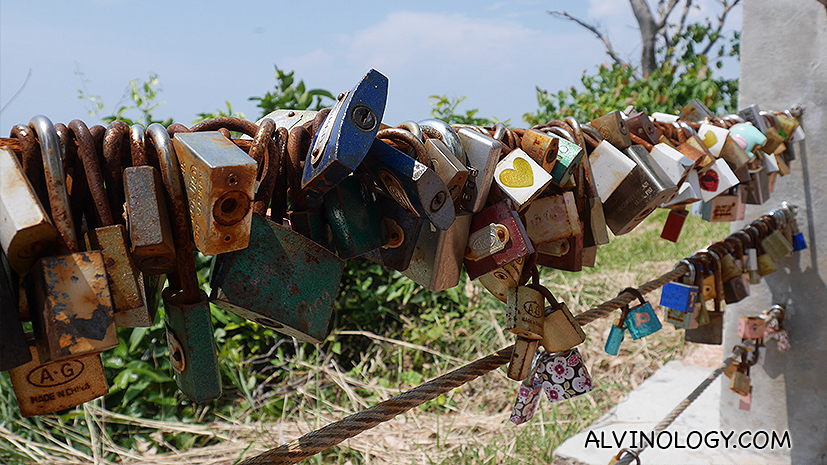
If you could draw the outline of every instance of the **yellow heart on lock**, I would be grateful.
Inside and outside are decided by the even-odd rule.
[[[534,184],[534,176],[531,166],[528,161],[522,158],[515,158],[514,160],[513,169],[505,169],[500,174],[500,180],[505,186],[513,188],[520,188],[529,187]]]

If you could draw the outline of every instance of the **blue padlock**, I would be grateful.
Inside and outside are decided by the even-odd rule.
[[[608,335],[604,349],[607,354],[616,356],[618,354],[621,344],[624,339],[625,329],[622,325],[622,318],[618,318],[612,326],[609,335]]]
[[[631,292],[639,299],[640,305],[631,309],[624,321],[625,326],[634,340],[650,335],[660,330],[662,326],[650,303],[646,301],[638,290],[633,288],[627,288],[622,292]]]
[[[661,293],[660,305],[664,307],[683,312],[693,313],[699,290],[697,286],[674,282],[670,282],[663,286]],[[684,259],[680,262],[689,265],[689,282],[694,282],[695,272],[694,266]]]
[[[308,197],[317,200],[350,174],[360,165],[380,128],[387,98],[388,78],[372,68],[356,86],[339,99],[322,124],[315,136],[306,159],[302,180],[302,188]]]
[[[428,219],[437,229],[448,230],[455,220],[455,210],[448,188],[435,171],[379,139],[375,139],[362,166],[365,168],[378,185],[398,203],[410,213]]]

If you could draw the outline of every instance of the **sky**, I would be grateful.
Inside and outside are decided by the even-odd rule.
[[[226,109],[226,101],[252,121],[261,114],[250,97],[263,95],[275,86],[274,66],[291,71],[310,88],[326,89],[335,94],[351,89],[372,67],[389,77],[389,93],[383,122],[391,125],[430,117],[432,95],[467,96],[459,111],[478,107],[478,116],[510,119],[512,125],[523,127],[522,114],[537,111],[536,87],[555,91],[577,85],[583,73],[594,73],[598,65],[609,61],[602,43],[584,28],[548,15],[546,10],[565,10],[605,29],[621,57],[639,62],[640,38],[630,5],[622,0],[476,1],[359,2],[286,1],[167,1],[87,0],[80,2],[1,0],[0,9],[0,136],[7,137],[13,124],[27,124],[31,117],[41,113],[57,123],[80,119],[92,126],[119,107],[130,80],[146,80],[151,72],[158,74],[161,90],[158,100],[164,102],[152,115],[191,125],[198,113]],[[99,95],[106,108],[90,117],[91,103],[78,98],[81,87],[89,95]],[[691,14],[696,17],[717,13],[714,0],[695,0],[702,7]],[[727,29],[741,29],[740,6],[728,16]],[[727,78],[739,75],[736,62],[723,70]]]

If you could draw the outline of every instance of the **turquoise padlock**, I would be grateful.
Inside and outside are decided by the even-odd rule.
[[[633,288],[627,288],[623,292],[631,292],[639,299],[640,305],[633,307],[625,319],[624,323],[630,334],[634,340],[650,335],[660,330],[662,326],[650,303],[646,301],[638,290]]]

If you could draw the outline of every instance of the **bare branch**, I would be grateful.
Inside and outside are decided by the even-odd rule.
[[[656,28],[659,30],[665,27],[668,16],[669,16],[680,1],[681,0],[669,0],[669,2],[661,13],[661,19],[656,24]]]
[[[599,39],[603,42],[607,53],[616,63],[622,66],[628,66],[629,64],[618,56],[613,47],[612,44],[607,35],[600,31],[597,26],[590,24],[564,11],[547,11],[547,13],[557,18],[564,19],[575,22],[582,27],[590,31]]]
[[[715,43],[720,38],[720,34],[723,28],[725,21],[726,17],[730,10],[738,4],[741,0],[735,0],[730,4],[728,0],[721,0],[720,2],[724,9],[720,17],[718,17],[718,24],[714,34],[715,38],[709,42],[701,53],[701,54],[706,55],[711,49]]]
[[[656,69],[655,48],[655,43],[658,31],[655,21],[648,4],[646,0],[629,0],[640,29],[641,39],[641,68],[644,76],[652,73]]]
[[[674,32],[671,39],[667,37],[665,28],[663,34],[667,50],[664,58],[664,62],[670,60],[674,52],[674,48],[677,44],[677,39],[682,33],[685,27],[687,17],[692,5],[692,0],[687,0],[682,13],[677,28]]]

